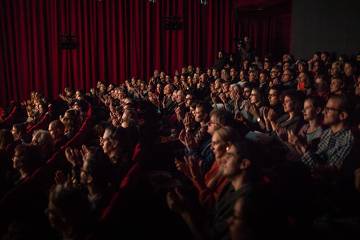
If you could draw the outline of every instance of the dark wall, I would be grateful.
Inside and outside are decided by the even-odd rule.
[[[292,9],[292,21],[291,44],[292,53],[296,56],[306,58],[312,55],[312,53],[319,50],[340,53],[351,54],[360,51],[360,29],[359,25],[360,21],[360,0],[293,0]]]

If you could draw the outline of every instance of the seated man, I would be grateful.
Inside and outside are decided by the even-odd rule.
[[[354,137],[350,129],[347,128],[347,121],[349,118],[349,104],[347,100],[344,96],[335,95],[330,97],[324,109],[324,124],[330,127],[323,132],[318,146],[316,151],[312,151],[310,150],[306,151],[302,157],[302,161],[312,169],[322,166],[330,168],[340,169],[342,166],[344,161],[349,155],[354,143]]]
[[[64,124],[59,120],[53,120],[49,125],[48,130],[53,140],[55,150],[59,150],[61,146],[62,146],[66,143],[68,139],[65,136],[65,132],[64,134],[65,129]]]

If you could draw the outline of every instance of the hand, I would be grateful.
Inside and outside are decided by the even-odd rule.
[[[67,160],[72,166],[73,167],[82,165],[82,157],[80,151],[77,149],[73,149],[69,147],[65,149],[65,155],[67,159]]]
[[[191,178],[192,179],[196,181],[201,181],[203,178],[201,170],[202,161],[201,161],[193,156],[187,156],[189,157],[184,157],[184,158],[189,170]]]
[[[177,170],[185,175],[186,177],[191,178],[191,175],[189,169],[187,165],[184,161],[180,161],[179,159],[175,159],[175,165]]]
[[[288,130],[287,132],[288,138],[288,142],[293,145],[296,145],[298,143],[299,139],[297,135],[294,135],[296,134],[292,131],[294,130]]]
[[[267,119],[270,121],[275,121],[276,117],[276,113],[271,107],[267,113]]]
[[[54,180],[56,184],[63,184],[67,181],[66,180],[64,173],[61,171],[59,170],[55,172]]]
[[[226,95],[223,93],[222,92],[219,96],[220,100],[224,103],[226,103],[227,99],[226,100]]]
[[[178,188],[175,188],[175,190],[167,193],[166,198],[167,204],[170,210],[171,210],[178,213],[183,213],[186,211],[185,200],[183,195]]]
[[[253,104],[251,104],[248,111],[249,111],[249,112],[253,117],[257,118],[259,117],[259,113],[257,107]]]

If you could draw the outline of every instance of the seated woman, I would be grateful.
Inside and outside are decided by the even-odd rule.
[[[266,108],[263,102],[262,101],[262,97],[260,93],[259,89],[254,88],[251,92],[250,97],[250,105],[246,106],[245,105],[246,117],[247,115],[246,124],[252,129],[263,129],[263,131],[266,127],[264,117],[266,112]]]
[[[14,181],[15,185],[29,178],[30,178],[31,174],[39,167],[41,166],[41,160],[39,149],[35,146],[24,144],[20,144],[15,147],[15,151],[12,159],[13,163],[13,168],[18,171],[19,175],[19,177]]]
[[[307,123],[303,126],[297,134],[290,130],[288,133],[288,142],[293,145],[298,153],[302,155],[310,148],[314,150],[317,149],[317,145],[323,132],[323,129],[321,123],[321,115],[323,104],[319,97],[310,97],[305,100],[304,105],[303,113],[304,119]]]
[[[236,140],[241,139],[237,132],[232,128],[222,126],[220,122],[216,122],[216,116],[214,113],[210,119],[209,132],[212,136],[211,145],[215,160],[210,169],[205,175],[202,174],[199,167],[200,163],[199,159],[192,158],[190,157],[185,159],[186,162],[176,161],[177,168],[189,178],[198,191],[200,204],[207,209],[214,207],[220,195],[228,182],[222,175],[222,164],[221,159],[226,150],[227,146]]]
[[[283,106],[285,114],[275,121],[276,120],[270,120],[271,127],[273,132],[276,133],[279,138],[284,141],[287,141],[287,131],[292,131],[295,133],[297,133],[302,125],[303,121],[301,114],[301,105],[302,101],[301,100],[298,92],[292,91],[286,91],[283,95]]]
[[[213,215],[203,215],[190,208],[185,198],[180,189],[176,189],[167,193],[167,203],[170,209],[180,214],[183,219],[190,229],[195,239],[229,239],[228,225],[226,221],[231,217],[234,206],[237,199],[249,199],[258,194],[257,188],[260,188],[260,173],[261,165],[259,159],[255,155],[254,149],[247,143],[238,138],[234,129],[226,127],[216,131],[213,137],[222,131],[228,133],[230,138],[225,143],[225,150],[221,158],[221,175],[227,179],[229,183],[226,188],[223,189],[223,193],[218,198],[216,204],[212,206],[212,211]],[[250,217],[256,217],[256,212],[249,211]],[[212,140],[218,141],[216,138]]]

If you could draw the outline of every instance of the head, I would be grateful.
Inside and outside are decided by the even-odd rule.
[[[210,119],[208,123],[208,128],[207,132],[211,135],[213,135],[215,131],[222,127],[229,126],[233,126],[234,122],[234,119],[232,114],[228,111],[224,109],[215,109],[211,111],[210,115]]]
[[[78,118],[78,111],[73,109],[70,109],[66,111],[63,117],[60,117],[60,120],[63,124],[65,128],[65,132],[66,132],[72,129],[75,129],[77,120]]]
[[[315,82],[315,86],[316,90],[320,92],[325,91],[327,91],[329,89],[329,85],[324,75],[320,75],[316,77]]]
[[[350,107],[351,107],[346,97],[342,95],[332,95],[328,100],[324,109],[324,119],[323,123],[328,126],[332,126],[337,125],[342,123],[345,124],[349,118]]]
[[[190,107],[192,102],[193,102],[193,95],[189,93],[187,95],[186,93],[185,101],[185,105],[186,107]]]
[[[64,137],[64,133],[65,129],[64,124],[59,120],[53,120],[49,125],[48,130],[53,140],[55,141]]]
[[[222,157],[223,167],[223,176],[232,181],[236,179],[237,177],[241,176],[245,177],[250,171],[249,171],[252,166],[252,159],[249,153],[250,152],[248,144],[238,139],[238,140],[233,143],[228,145],[224,154]]]
[[[53,149],[53,140],[49,132],[49,131],[44,130],[40,129],[41,130],[36,130],[33,134],[31,144],[38,147],[40,149],[41,153],[45,158],[49,156]]]
[[[238,74],[236,68],[232,67],[230,70],[230,77],[235,78],[237,75]]]
[[[268,76],[266,71],[262,71],[259,76],[259,80],[260,84],[265,83],[268,81]]]
[[[290,90],[285,92],[284,92],[282,96],[283,101],[283,108],[285,113],[300,113],[302,108],[302,103],[301,99],[299,95],[296,91],[292,91]]]
[[[243,92],[243,98],[245,99],[249,99],[251,94],[252,88],[249,86],[245,86]]]
[[[201,102],[196,105],[195,114],[195,121],[200,123],[201,122],[207,122],[208,120],[211,106],[208,104],[204,102]]]
[[[241,89],[239,85],[237,84],[233,84],[231,85],[230,86],[230,98],[233,100],[239,99],[241,96]]]
[[[285,70],[283,73],[281,81],[284,83],[290,82],[293,78],[292,74],[290,70]]]
[[[255,89],[252,89],[250,97],[250,102],[253,104],[259,103],[261,100],[261,94],[259,90],[260,89],[253,88]]]
[[[215,156],[215,159],[221,161],[221,157],[225,154],[226,150],[226,148],[230,146],[233,142],[239,141],[240,137],[238,132],[234,129],[230,127],[221,127],[214,131],[214,132],[212,136],[211,145],[212,150]]]
[[[332,78],[330,85],[330,93],[335,94],[341,94],[344,88],[344,82],[341,78],[335,77],[337,78]]]
[[[185,94],[183,90],[178,90],[177,93],[176,101],[178,104],[184,102],[185,100]]]
[[[126,146],[125,142],[126,136],[127,135],[125,129],[121,128],[110,127],[106,128],[103,136],[101,140],[100,141],[104,152],[109,158],[113,158],[114,156],[115,155],[122,151],[124,151]]]
[[[257,80],[257,72],[253,71],[249,71],[249,82],[256,82]]]
[[[11,130],[11,132],[15,141],[21,140],[24,136],[26,133],[26,124],[24,123],[20,123],[18,124],[14,124]]]
[[[81,183],[88,186],[92,186],[99,190],[104,190],[108,187],[110,183],[111,169],[112,167],[109,161],[105,157],[103,153],[98,149],[92,149],[88,148],[90,152],[84,156],[83,163],[81,170],[80,177]]]
[[[13,168],[26,174],[27,175],[29,175],[35,170],[39,167],[41,162],[40,157],[39,149],[35,146],[30,145],[26,144],[20,144],[15,147],[14,154],[12,159],[13,163]]]
[[[270,78],[273,79],[279,78],[280,74],[280,72],[278,68],[276,67],[272,67],[270,73]]]
[[[303,112],[304,120],[307,121],[315,120],[315,119],[319,118],[320,115],[322,111],[323,104],[321,99],[316,97],[309,97],[305,99],[304,103]]]
[[[345,62],[344,67],[344,72],[345,76],[349,77],[353,75],[353,66],[351,62]]]
[[[271,87],[268,94],[268,98],[270,106],[276,106],[279,102],[280,104],[280,92],[278,88],[273,87],[272,89]]]

